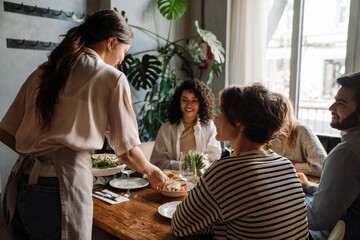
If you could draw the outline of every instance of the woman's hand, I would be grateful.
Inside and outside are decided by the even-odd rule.
[[[158,167],[154,166],[148,171],[146,171],[146,174],[148,178],[153,189],[159,191],[165,188],[165,184],[167,179],[167,177]]]
[[[297,174],[301,183],[304,193],[305,192],[309,184],[309,182],[307,178],[304,173],[300,172],[297,172]]]
[[[149,181],[153,189],[157,190],[161,190],[165,188],[165,183],[167,179],[167,177],[159,168],[152,164],[147,160],[146,159],[142,151],[139,147],[135,146],[135,147],[126,152],[119,156],[118,155],[119,159],[129,167],[139,172],[146,174]]]

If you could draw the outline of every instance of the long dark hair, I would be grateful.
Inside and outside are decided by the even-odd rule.
[[[43,129],[49,129],[51,126],[51,120],[55,113],[55,106],[58,100],[59,93],[64,87],[71,72],[74,68],[79,59],[84,52],[84,47],[106,40],[111,37],[116,37],[120,43],[132,44],[133,40],[133,35],[129,26],[124,18],[118,13],[112,10],[102,10],[87,18],[85,22],[82,24],[69,30],[60,44],[53,50],[48,58],[48,61],[39,67],[44,71],[40,77],[39,91],[36,100],[36,110],[39,115],[40,113],[40,122]]]
[[[214,100],[214,96],[209,87],[203,82],[197,79],[188,79],[183,82],[179,87],[177,87],[168,108],[168,112],[169,122],[179,124],[182,118],[183,114],[180,107],[180,101],[181,95],[185,89],[193,93],[199,100],[200,105],[198,115],[199,116],[201,125],[207,125],[214,116],[215,108]]]

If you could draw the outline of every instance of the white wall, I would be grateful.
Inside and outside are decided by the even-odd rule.
[[[138,0],[134,1],[122,0],[111,0],[111,9],[117,8],[118,12],[124,11],[129,24],[141,27],[150,30],[155,33],[161,36],[167,37],[169,25],[167,20],[163,18],[159,11],[157,10],[156,5],[156,1],[152,0]],[[157,38],[150,34],[146,34],[142,31],[132,27],[132,31],[134,35],[134,42],[130,48],[129,53],[134,53],[142,51],[151,49],[155,49],[159,46],[164,45],[164,41],[160,40]],[[132,99],[133,103],[140,101],[142,101],[145,95],[145,91],[138,91],[131,86]],[[134,109],[137,114],[140,110],[141,104],[134,104]],[[140,56],[135,56],[141,58],[141,54]]]

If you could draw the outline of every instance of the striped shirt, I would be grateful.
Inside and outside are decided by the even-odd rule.
[[[242,153],[238,155],[221,159],[215,162],[200,179],[196,187],[190,191],[188,195],[177,208],[173,216],[171,225],[172,231],[176,236],[184,236],[200,234],[214,233],[216,239],[308,239],[308,232],[305,201],[301,185],[294,168],[289,160],[275,153],[271,150],[264,151],[258,150]]]

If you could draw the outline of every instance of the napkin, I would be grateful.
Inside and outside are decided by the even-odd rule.
[[[129,199],[125,197],[123,197],[109,190],[105,189],[101,190],[103,191],[95,191],[100,194],[107,193],[113,196],[118,197],[116,200],[117,201],[113,200],[103,197],[102,197],[93,193],[93,197],[97,198],[110,204],[115,204],[127,201],[129,201]]]

